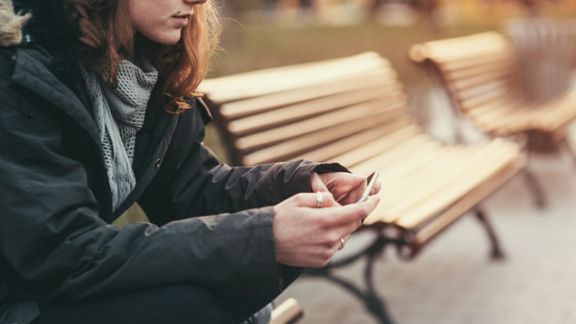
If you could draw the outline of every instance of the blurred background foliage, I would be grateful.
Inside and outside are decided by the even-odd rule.
[[[209,77],[256,69],[348,55],[367,50],[377,51],[397,64],[404,65],[407,48],[413,43],[431,39],[467,34],[483,30],[500,29],[507,19],[534,16],[572,17],[576,12],[576,0],[220,0],[220,6],[224,14],[225,25],[220,53],[215,57]]]
[[[489,30],[503,31],[507,20],[530,17],[547,17],[570,18],[576,15],[576,0],[218,0],[225,20],[220,51],[213,59],[208,78],[257,69],[327,59],[356,54],[365,51],[376,51],[391,61],[406,88],[410,108],[424,125],[428,119],[427,103],[431,89],[436,81],[432,79],[420,68],[408,60],[408,49],[412,44],[432,39],[463,35]],[[209,126],[206,143],[222,159],[227,160],[216,130]]]

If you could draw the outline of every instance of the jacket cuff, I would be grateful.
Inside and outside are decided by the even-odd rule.
[[[290,192],[286,193],[286,197],[289,197],[295,194],[303,192],[312,192],[311,183],[311,177],[314,172],[320,174],[332,172],[350,172],[347,168],[337,163],[314,163],[307,161],[297,161],[290,163],[298,167],[292,180],[291,178]]]
[[[320,174],[335,172],[342,172],[351,173],[351,171],[345,167],[338,163],[322,163],[316,165],[314,171]]]

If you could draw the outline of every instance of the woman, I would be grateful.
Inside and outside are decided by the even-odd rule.
[[[210,118],[194,90],[205,74],[207,61],[217,35],[217,24],[212,3],[196,0],[35,0],[19,1],[0,0],[0,201],[0,323],[225,323],[241,321],[275,298],[298,274],[301,267],[323,267],[379,201],[375,196],[362,203],[353,204],[366,186],[364,179],[350,174],[338,164],[314,164],[302,161],[252,167],[230,167],[219,162],[202,144],[204,125]],[[118,227],[110,224],[135,202],[141,205],[151,222]]]

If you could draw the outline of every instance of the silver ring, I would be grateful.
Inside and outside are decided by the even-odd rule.
[[[344,238],[340,238],[340,247],[337,249],[339,250],[343,249],[345,245],[345,242]]]
[[[322,192],[318,191],[316,193],[316,208],[322,208],[323,204],[323,196]]]

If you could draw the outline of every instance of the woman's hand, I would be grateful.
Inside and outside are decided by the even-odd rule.
[[[317,173],[313,173],[311,179],[311,187],[314,192],[320,191],[323,192],[330,192],[338,203],[345,205],[356,202],[361,196],[367,185],[366,178],[354,175],[350,173],[342,172],[334,172],[330,173],[326,173],[319,175]],[[376,195],[380,190],[381,186],[380,182],[377,181],[370,193],[370,195]]]
[[[341,206],[329,192],[322,192],[322,208],[318,208],[317,193],[302,193],[292,196],[274,207],[275,215],[273,226],[276,256],[278,262],[286,265],[302,267],[321,267],[325,266],[342,245],[341,239],[347,240],[350,234],[360,227],[363,221],[377,205],[379,201],[378,196],[370,196],[365,202]]]

